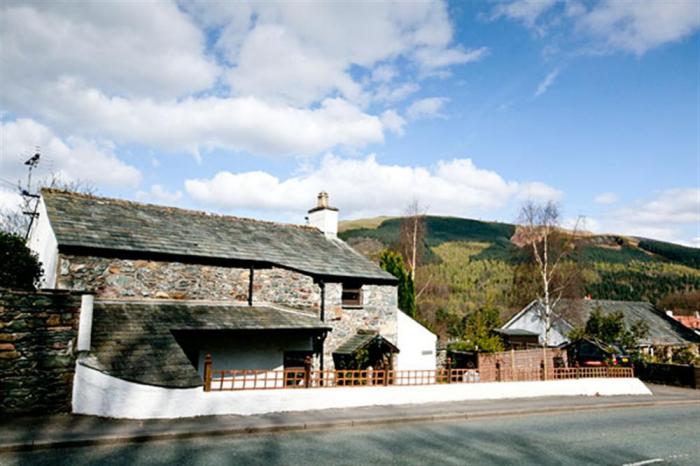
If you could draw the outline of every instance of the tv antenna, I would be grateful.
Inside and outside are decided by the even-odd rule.
[[[40,149],[37,145],[34,155],[24,162],[24,165],[28,167],[28,176],[26,189],[22,189],[21,193],[24,203],[23,214],[28,215],[30,219],[25,236],[25,241],[27,240],[34,220],[38,215],[39,195],[31,192],[31,183],[32,171],[38,166],[40,159]],[[33,208],[31,206],[33,198],[35,200]]]

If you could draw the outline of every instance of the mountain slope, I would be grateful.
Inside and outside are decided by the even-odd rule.
[[[451,217],[427,216],[426,221],[426,235],[423,247],[423,264],[417,270],[417,289],[423,291],[419,298],[419,316],[421,320],[443,336],[458,334],[464,316],[471,310],[485,306],[494,306],[500,309],[504,319],[516,311],[532,297],[513,283],[514,272],[519,260],[518,248],[511,240],[516,230],[516,225]],[[616,235],[584,235],[583,239],[584,247],[579,259],[583,273],[583,292],[599,299],[646,300],[655,303],[670,293],[700,290],[700,250],[660,241]],[[381,249],[397,246],[402,218],[387,218],[354,221],[341,226],[340,236],[359,251],[371,258],[376,258]]]

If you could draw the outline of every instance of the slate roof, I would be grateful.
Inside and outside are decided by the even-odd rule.
[[[512,336],[538,336],[538,333],[531,331],[523,329],[511,328],[505,329],[495,329],[495,332],[503,335]]]
[[[255,220],[99,197],[49,189],[43,189],[42,194],[50,222],[57,239],[60,250],[72,247],[133,253],[160,254],[205,259],[243,261],[276,265],[317,276],[359,278],[396,283],[396,278],[365,258],[339,239],[328,239],[316,228]]]
[[[571,328],[585,325],[592,311],[598,308],[606,315],[616,312],[622,312],[625,324],[628,328],[636,322],[640,320],[646,321],[649,326],[649,336],[640,341],[641,346],[656,345],[682,345],[700,342],[700,338],[691,330],[687,328],[650,303],[641,301],[585,300],[562,300],[559,305],[560,313]],[[525,313],[521,311],[501,328],[517,328],[517,320]],[[533,302],[524,309],[525,312],[533,312],[537,304]]]
[[[328,326],[311,314],[269,306],[247,306],[193,301],[179,302],[154,300],[146,302],[106,301],[96,301],[94,306],[91,355],[83,362],[87,365],[121,379],[144,384],[168,387],[181,388],[202,386],[202,379],[173,335],[173,331],[199,330],[216,331],[250,330],[290,330],[305,331],[311,334],[329,330]]]
[[[392,352],[398,353],[399,352],[398,348],[380,335],[376,331],[358,330],[358,332],[344,342],[332,352],[335,354],[346,355],[351,355],[364,348],[377,338],[381,338],[383,343],[389,346]]]

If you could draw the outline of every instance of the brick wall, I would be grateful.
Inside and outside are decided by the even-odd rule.
[[[19,414],[70,412],[75,360],[74,350],[80,311],[80,294],[65,292],[20,292],[0,289],[0,415]]]

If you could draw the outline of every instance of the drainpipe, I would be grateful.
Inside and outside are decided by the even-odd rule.
[[[251,306],[253,305],[253,301],[254,279],[254,267],[252,266],[250,267],[249,278],[249,286],[248,301],[248,305]]]
[[[78,332],[77,347],[77,352],[90,351],[91,347],[91,337],[93,318],[94,295],[90,294],[85,294],[81,296],[81,306],[80,311]]]
[[[320,315],[320,320],[325,323],[325,283],[322,279],[319,283],[321,292]],[[320,370],[323,371],[324,369],[324,354],[325,332],[321,340],[320,351],[320,358],[319,362]]]

